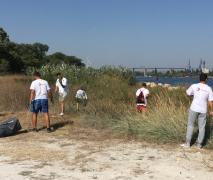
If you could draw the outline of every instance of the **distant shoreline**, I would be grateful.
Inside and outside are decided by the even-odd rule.
[[[136,77],[149,78],[198,78],[198,74],[197,76],[150,76],[136,75]],[[208,78],[213,79],[213,76],[208,76]]]
[[[139,82],[152,82],[157,84],[161,83],[159,84],[170,84],[172,86],[188,86],[192,84],[200,82],[199,81],[199,77],[194,76],[180,77],[152,77],[136,76],[136,81]],[[213,87],[213,76],[209,76],[208,79],[207,84],[212,87]]]

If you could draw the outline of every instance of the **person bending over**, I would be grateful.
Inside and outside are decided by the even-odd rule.
[[[86,93],[83,87],[80,87],[78,91],[76,92],[76,96],[75,96],[77,104],[76,103],[77,111],[79,111],[79,104],[83,104],[81,105],[86,106],[88,98]]]

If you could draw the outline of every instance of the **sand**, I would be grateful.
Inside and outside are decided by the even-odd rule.
[[[152,179],[157,180],[213,180],[213,152],[209,150],[198,150],[194,148],[187,150],[182,148],[177,145],[157,145],[129,140],[113,139],[97,139],[95,135],[93,140],[93,133],[90,134],[83,132],[84,135],[74,135],[68,138],[66,128],[63,127],[55,132],[49,134],[44,131],[36,132],[25,133],[10,137],[0,139],[0,180],[32,180],[36,179],[41,180],[92,180],[96,179],[103,180],[148,180]],[[85,137],[90,135],[90,139]]]

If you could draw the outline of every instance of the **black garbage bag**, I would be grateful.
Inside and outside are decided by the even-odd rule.
[[[0,137],[4,137],[13,135],[17,133],[18,131],[22,129],[21,125],[19,121],[16,117],[12,117],[14,118],[11,118],[1,123],[0,124]]]

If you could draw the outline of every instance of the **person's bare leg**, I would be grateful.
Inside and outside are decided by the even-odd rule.
[[[61,106],[61,113],[64,113],[64,101],[62,101],[60,102]]]
[[[50,128],[50,122],[49,113],[44,113],[44,116],[47,129],[48,128]]]
[[[147,108],[145,108],[141,111],[143,111],[143,113],[147,113],[148,112]]]
[[[79,111],[79,103],[77,101],[77,111]]]
[[[32,121],[33,129],[36,129],[37,127],[37,113],[33,113],[32,116]]]

